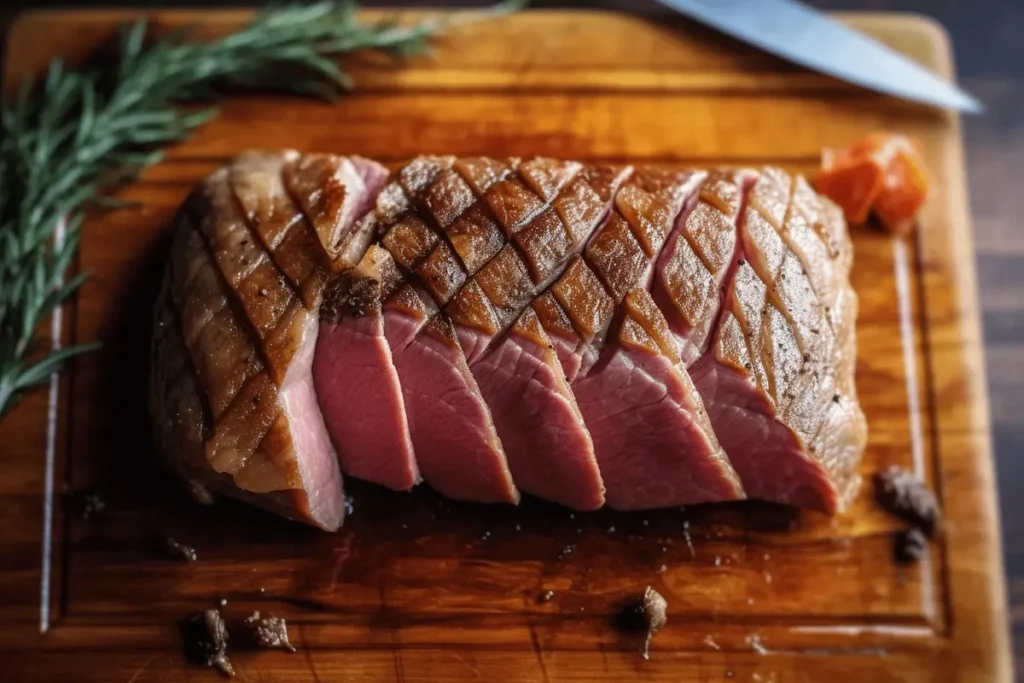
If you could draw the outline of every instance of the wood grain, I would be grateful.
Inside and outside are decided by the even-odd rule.
[[[504,21],[462,28],[441,47],[436,58],[396,68],[365,56],[351,63],[360,89],[334,106],[265,97],[232,99],[219,118],[122,194],[142,207],[96,217],[88,224],[79,265],[96,273],[68,311],[74,340],[101,339],[104,349],[74,364],[62,392],[58,478],[73,491],[92,485],[104,491],[109,507],[93,519],[57,518],[50,633],[38,635],[46,399],[35,393],[0,428],[0,511],[0,604],[6,605],[0,645],[10,680],[128,680],[178,680],[196,675],[180,657],[176,621],[225,597],[230,618],[258,609],[288,617],[300,654],[239,652],[235,661],[246,680],[332,680],[674,680],[1008,680],[1010,676],[985,389],[959,127],[955,116],[896,102],[814,77],[682,22],[661,24],[600,12],[528,12]],[[903,568],[891,560],[892,537],[901,527],[874,507],[867,487],[849,514],[834,520],[757,503],[641,513],[573,514],[533,500],[514,510],[445,503],[426,491],[398,495],[353,483],[355,514],[339,535],[325,535],[225,502],[214,513],[190,503],[153,465],[143,406],[149,319],[171,214],[195,180],[229,156],[254,145],[358,153],[394,161],[422,152],[530,154],[701,165],[773,163],[808,173],[824,144],[841,145],[881,126],[921,137],[938,184],[916,242],[901,250],[886,234],[857,230],[854,284],[861,298],[857,383],[871,432],[864,472],[894,463],[919,469],[940,492],[951,523],[923,563]],[[29,13],[14,27],[8,44],[7,83],[38,68],[55,52],[81,57],[126,13]],[[941,72],[951,72],[948,42],[933,24],[905,17],[859,15],[848,20]],[[614,629],[614,614],[649,583],[669,598],[670,623],[656,638],[650,663],[638,657],[639,637]],[[193,22],[212,35],[244,20],[244,13],[158,13],[162,30]],[[167,533],[198,548],[200,562],[188,566],[160,559],[153,541]],[[906,341],[918,392],[909,395]]]

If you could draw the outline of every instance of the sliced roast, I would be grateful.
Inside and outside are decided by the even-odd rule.
[[[392,192],[403,197],[404,207],[381,224],[381,242],[406,272],[420,280],[452,321],[475,382],[486,403],[513,477],[520,488],[536,495],[586,509],[598,507],[603,503],[602,487],[591,444],[574,399],[542,330],[525,313],[534,297],[557,276],[567,259],[581,248],[605,212],[624,170],[615,168],[583,168],[580,164],[537,158],[525,161],[473,159],[460,162],[448,157],[423,157],[398,170]],[[533,461],[543,456],[543,467],[535,467]],[[562,468],[562,476],[548,476]]]
[[[854,496],[867,430],[854,385],[857,299],[849,281],[853,249],[840,210],[800,179],[774,169],[711,172],[603,166],[550,159],[419,157],[389,173],[374,161],[354,157],[288,152],[247,152],[204,180],[178,213],[168,271],[156,309],[150,401],[159,450],[199,498],[225,494],[326,529],[338,528],[344,513],[341,471],[403,491],[423,478],[442,495],[469,501],[516,503],[520,490],[579,509],[639,509],[754,497],[836,513]]]

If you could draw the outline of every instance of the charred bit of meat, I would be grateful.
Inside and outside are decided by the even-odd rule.
[[[199,614],[195,615],[185,621],[182,626],[182,634],[186,658],[200,665],[214,668],[225,677],[234,677],[235,673],[233,666],[227,656],[228,634],[226,625],[218,609],[211,609]]]
[[[924,533],[919,528],[912,528],[902,531],[897,537],[894,552],[897,561],[904,564],[910,564],[918,562],[926,555],[928,547],[928,539]]]
[[[667,623],[667,601],[656,591],[648,585],[642,596],[627,603],[615,620],[620,629],[631,631],[641,631],[645,633],[642,655],[645,660],[649,659],[650,644],[655,633]]]
[[[272,615],[264,617],[256,610],[252,615],[246,618],[244,623],[255,646],[264,649],[283,649],[294,653],[297,649],[289,642],[286,620]]]
[[[924,531],[930,537],[934,535],[941,522],[941,510],[935,495],[921,480],[912,473],[895,465],[875,475],[877,500],[883,508]]]
[[[643,653],[644,660],[649,659],[650,644],[655,632],[664,626],[667,621],[667,601],[649,585],[645,591],[642,606],[642,613],[647,630]]]

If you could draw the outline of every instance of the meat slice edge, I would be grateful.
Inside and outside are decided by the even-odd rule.
[[[490,409],[507,455],[513,478],[522,491],[581,510],[597,509],[604,504],[604,487],[594,453],[594,446],[553,344],[530,305],[533,299],[560,274],[600,224],[628,170],[612,167],[582,167],[577,170],[563,168],[544,177],[561,177],[559,182],[538,181],[532,184],[546,186],[551,207],[534,212],[533,217],[514,232],[511,241],[476,276],[482,295],[480,307],[491,307],[484,319],[495,321],[489,329],[460,331],[460,338],[468,340],[470,366]],[[521,213],[508,208],[532,203],[512,200],[502,203],[508,214],[516,217]]]
[[[728,273],[737,258],[738,231],[737,226],[746,189],[752,185],[756,176],[752,170],[740,169],[733,171],[714,171],[701,185],[695,202],[676,224],[658,260],[651,289],[652,295],[681,344],[684,361],[690,366],[706,351],[710,335],[719,316]]]
[[[383,304],[400,284],[401,277],[388,251],[372,244],[358,265],[335,278],[326,290],[320,312],[321,325],[313,363],[313,376],[318,400],[343,469],[346,474],[399,490],[408,490],[420,481],[400,381],[385,333]]]
[[[386,169],[375,161],[356,156],[345,157],[329,154],[307,154],[296,158],[290,158],[282,170],[284,187],[305,215],[323,255],[335,272],[355,266],[360,260],[374,237],[372,225],[361,220],[375,206],[388,174]]]
[[[251,331],[238,324],[238,311],[227,300],[227,285],[191,218],[194,211],[216,213],[218,206],[209,204],[208,187],[201,186],[189,199],[176,221],[171,259],[157,310],[151,376],[151,408],[159,444],[199,499],[209,500],[209,490],[248,501],[287,517],[332,530],[341,524],[344,512],[341,476],[309,380],[312,345],[316,336],[316,318],[310,315],[301,319],[300,334],[280,387],[271,382],[251,338]],[[215,413],[202,400],[219,396]]]
[[[594,454],[594,446],[553,347],[531,308],[527,308],[501,343],[471,366],[506,451],[513,479],[519,488],[535,496],[580,510],[595,510],[604,504],[604,487]]]
[[[854,352],[852,328],[857,305],[848,299],[841,249],[830,253],[843,282],[834,288],[837,313],[829,313],[820,296],[833,290],[801,262],[808,257],[798,238],[806,212],[800,208],[800,184],[781,171],[766,168],[749,190],[739,229],[741,240],[727,285],[721,318],[709,349],[690,370],[715,428],[749,496],[834,513],[844,508],[856,491],[859,479],[856,473],[866,434],[863,415],[853,395],[842,395],[852,387],[852,364],[846,357]]]
[[[251,151],[236,157],[229,165],[229,181],[234,194],[249,226],[293,289],[299,292],[303,305],[310,310],[317,309],[328,275],[327,262],[324,258],[311,226],[285,189],[283,171],[286,165],[295,161],[299,155],[293,151],[274,153]]]
[[[640,170],[616,197],[616,214],[591,240],[585,259],[575,262],[551,291],[576,329],[579,339],[576,356],[581,359],[572,387],[595,444],[595,453],[606,484],[608,505],[620,509],[641,509],[743,498],[743,492],[706,419],[702,402],[693,387],[679,353],[678,343],[648,292],[662,245],[693,208],[703,174],[669,174],[660,170]],[[633,253],[636,257],[620,259],[619,255]]]
[[[712,430],[702,402],[682,362],[676,339],[668,330],[667,323],[645,289],[635,289],[627,293],[620,330],[615,343],[609,345],[598,370],[580,379],[572,385],[596,445],[597,458],[606,484],[608,505],[619,510],[650,509],[739,499],[743,497],[742,487]]]
[[[490,412],[470,371],[451,322],[441,315],[428,294],[409,284],[403,284],[384,306],[385,330],[399,377],[418,467],[427,483],[444,496],[459,500],[487,503],[518,503],[519,495],[513,483],[501,442],[497,436]]]

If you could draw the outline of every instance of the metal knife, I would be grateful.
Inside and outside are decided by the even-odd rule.
[[[808,68],[872,90],[925,104],[979,114],[982,107],[974,97],[878,42],[794,0],[659,0],[662,4],[731,36],[787,60]]]

